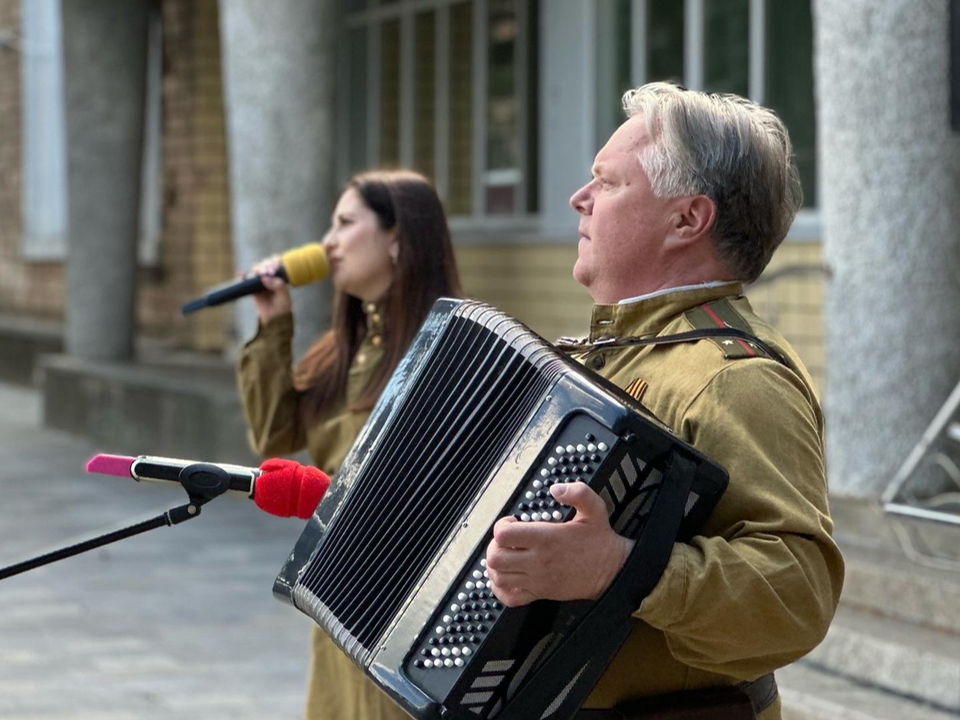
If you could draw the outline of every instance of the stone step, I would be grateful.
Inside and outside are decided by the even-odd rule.
[[[783,706],[782,720],[956,720],[960,714],[951,712],[838,675],[820,670],[811,664],[802,660],[776,672]]]
[[[37,380],[35,371],[41,357],[46,354],[63,352],[62,326],[58,321],[33,319],[0,314],[0,381],[25,385],[33,384]]]
[[[881,617],[841,606],[825,639],[805,660],[825,671],[850,680],[866,684],[956,713],[960,713],[960,637],[955,635],[886,617]]]
[[[155,455],[247,465],[260,463],[247,446],[245,422],[231,367],[221,361],[203,362],[192,359],[188,363],[139,361],[135,363],[115,363],[87,360],[64,355],[47,355],[41,363],[43,395],[43,422],[46,427],[86,436],[97,443],[99,451],[124,455]]]
[[[833,534],[843,549],[859,547],[876,550],[885,550],[905,558],[903,539],[909,539],[911,548],[936,563],[950,568],[953,573],[960,574],[960,525],[907,517],[886,512],[878,499],[871,500],[832,497],[830,499],[830,507],[835,526]]]
[[[905,557],[902,552],[891,549],[848,544],[839,538],[846,563],[846,572],[841,602],[843,606],[940,630],[960,636],[960,573],[926,566]],[[956,541],[960,546],[960,531],[956,531]]]

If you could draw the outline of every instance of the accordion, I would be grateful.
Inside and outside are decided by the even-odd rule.
[[[276,580],[273,593],[313,618],[380,688],[415,718],[569,718],[578,710],[630,631],[630,615],[656,584],[676,541],[692,536],[713,508],[728,482],[725,471],[677,438],[632,397],[570,359],[514,319],[480,302],[442,299],[435,304],[381,396],[316,513],[312,516]],[[574,510],[557,503],[547,489],[556,482],[586,482],[604,499],[613,529],[636,541],[631,556],[609,590],[597,601],[558,602],[541,600],[519,608],[504,608],[489,589],[484,554],[495,522],[507,513],[529,522],[565,522]]]

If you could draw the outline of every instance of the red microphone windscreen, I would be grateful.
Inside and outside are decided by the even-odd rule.
[[[295,516],[304,519],[310,518],[330,484],[329,477],[317,468],[284,459],[268,459],[260,467],[262,474],[255,480],[254,500],[258,507],[271,514],[283,517]]]

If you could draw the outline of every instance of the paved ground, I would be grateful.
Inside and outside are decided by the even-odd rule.
[[[161,718],[263,720],[299,718],[304,695],[309,619],[272,597],[272,581],[299,534],[303,521],[272,518],[244,498],[222,497],[205,506],[201,516],[177,527],[165,527],[0,582],[0,718],[20,720],[152,720]],[[156,515],[187,499],[180,489],[85,474],[84,462],[98,450],[83,440],[39,428],[39,394],[5,384],[0,387],[0,568]],[[149,453],[150,448],[130,448],[130,454]]]
[[[205,506],[201,517],[174,528],[161,528],[0,582],[0,720],[298,720],[304,696],[310,620],[272,597],[273,579],[300,533],[303,521],[272,518],[244,498],[222,497]],[[178,488],[85,474],[83,465],[98,449],[87,441],[39,427],[40,399],[36,391],[0,384],[0,568],[157,515],[187,499]],[[778,673],[788,720],[928,720],[955,717],[797,664]],[[151,448],[129,448],[129,454],[150,453]]]

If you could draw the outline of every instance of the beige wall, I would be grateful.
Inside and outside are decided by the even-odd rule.
[[[586,291],[573,280],[571,273],[577,254],[576,245],[572,242],[562,245],[461,245],[457,247],[457,258],[466,295],[489,303],[517,318],[548,339],[553,340],[562,335],[582,336],[587,333],[592,303]],[[746,291],[758,313],[775,324],[785,335],[807,365],[818,388],[822,388],[823,366],[823,346],[821,312],[823,273],[818,271],[821,261],[820,242],[786,242],[781,246],[761,280]]]

